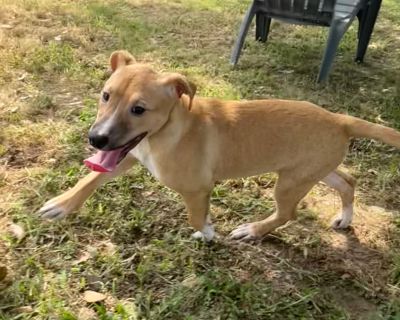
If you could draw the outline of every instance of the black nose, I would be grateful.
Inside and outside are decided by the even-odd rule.
[[[96,134],[89,133],[89,141],[92,146],[98,149],[102,149],[103,148],[107,145],[109,140],[108,137],[109,136]]]

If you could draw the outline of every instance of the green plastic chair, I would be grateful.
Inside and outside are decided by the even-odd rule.
[[[381,0],[269,0],[253,0],[245,16],[240,28],[239,35],[232,52],[231,61],[233,65],[237,64],[249,27],[255,15],[256,18],[256,40],[263,42],[267,40],[268,35],[272,18],[281,20],[288,23],[312,25],[329,27],[329,34],[317,81],[320,82],[327,80],[340,41],[355,17],[359,18],[358,43],[356,58],[356,62],[362,62],[368,45],[381,4]]]

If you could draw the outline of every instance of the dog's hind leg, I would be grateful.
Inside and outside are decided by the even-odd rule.
[[[192,236],[197,239],[201,239],[207,241],[212,240],[215,234],[213,225],[209,216],[210,196],[211,192],[207,191],[201,191],[199,192],[189,192],[181,193],[185,203],[188,215],[189,224],[196,230],[197,230]]]
[[[248,240],[257,239],[281,226],[290,220],[294,220],[296,217],[296,208],[298,203],[311,189],[318,181],[320,179],[300,178],[296,178],[296,176],[288,173],[281,173],[275,188],[275,196],[277,211],[266,219],[257,222],[249,223],[240,226],[231,232],[230,237],[233,239]]]
[[[114,171],[107,173],[92,172],[78,182],[74,187],[62,194],[46,202],[39,212],[42,218],[47,219],[60,219],[74,211],[79,209],[90,195],[101,185],[115,177],[123,173],[133,166],[136,161],[135,158],[128,154],[120,163]]]
[[[334,219],[332,223],[332,227],[336,229],[342,229],[348,227],[352,221],[353,213],[353,205],[355,188],[356,180],[351,176],[337,169],[338,170],[333,171],[328,175],[322,181],[330,187],[338,191],[342,201],[342,212]]]

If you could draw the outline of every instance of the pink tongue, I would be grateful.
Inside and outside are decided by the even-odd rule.
[[[97,153],[90,157],[84,160],[84,164],[89,168],[94,171],[101,172],[109,172],[113,171],[116,167],[118,163],[119,158],[123,148],[119,148],[111,151],[98,151]]]

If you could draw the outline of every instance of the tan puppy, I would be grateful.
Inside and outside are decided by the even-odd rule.
[[[134,58],[126,51],[118,51],[111,54],[110,63],[113,73],[102,90],[97,118],[89,134],[90,143],[101,151],[86,161],[87,165],[98,172],[92,172],[70,190],[46,203],[40,212],[44,218],[61,218],[78,209],[97,187],[112,178],[126,171],[138,160],[162,183],[180,193],[186,205],[190,224],[197,232],[193,235],[210,241],[215,234],[209,217],[209,200],[215,181],[230,178],[245,177],[275,171],[279,177],[275,188],[276,212],[264,220],[242,225],[230,233],[232,238],[248,240],[261,237],[296,217],[296,206],[315,184],[322,181],[339,192],[342,200],[343,210],[333,223],[334,228],[347,228],[352,221],[355,179],[336,169],[345,157],[350,137],[367,137],[379,140],[400,148],[400,133],[392,129],[349,116],[332,113],[308,102],[279,100],[233,101],[222,101],[214,99],[194,98],[196,88],[183,75],[158,73],[146,65],[136,63]]]

